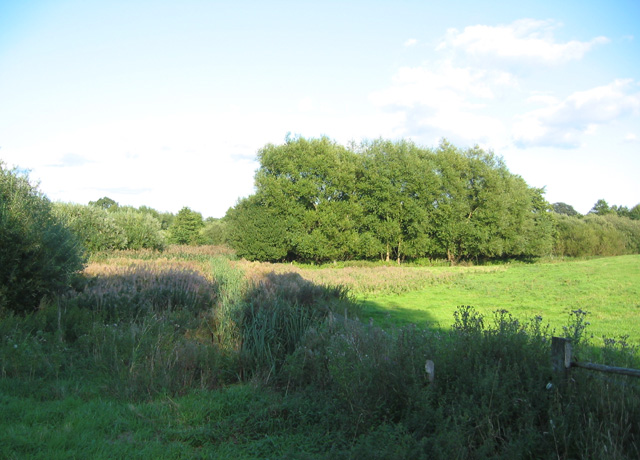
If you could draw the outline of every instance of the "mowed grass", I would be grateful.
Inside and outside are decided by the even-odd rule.
[[[494,270],[475,270],[467,268],[425,269],[432,271],[445,270],[455,276],[439,277],[442,281],[421,289],[399,294],[359,295],[363,303],[363,319],[373,318],[374,322],[385,327],[410,323],[421,325],[428,324],[441,328],[447,328],[451,325],[456,307],[462,305],[471,305],[488,317],[498,309],[508,310],[514,317],[525,320],[540,316],[560,333],[572,310],[582,309],[589,312],[587,319],[591,324],[588,330],[596,339],[602,336],[613,337],[627,335],[632,343],[640,343],[640,255],[547,263],[503,265]]]

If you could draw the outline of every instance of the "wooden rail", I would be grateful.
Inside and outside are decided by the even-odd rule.
[[[552,365],[554,372],[562,377],[566,377],[570,368],[576,367],[603,372],[636,377],[640,377],[640,370],[634,369],[610,366],[586,362],[578,362],[572,360],[572,349],[570,339],[555,337],[552,338]]]

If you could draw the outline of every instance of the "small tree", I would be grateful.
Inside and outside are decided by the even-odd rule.
[[[578,216],[579,214],[571,205],[561,202],[557,202],[552,205],[554,213],[570,216]]]
[[[200,243],[200,231],[204,224],[202,216],[200,213],[194,211],[187,207],[183,207],[178,213],[169,229],[169,234],[170,242],[174,244],[189,244],[194,245]]]
[[[217,245],[223,245],[227,243],[228,235],[227,221],[223,219],[207,218],[203,227],[200,232],[204,244]]]
[[[35,310],[44,296],[55,294],[68,285],[71,275],[82,268],[84,260],[80,246],[71,231],[58,219],[52,214],[50,201],[30,183],[26,174],[21,173],[15,169],[8,171],[0,161],[0,310],[11,310],[20,314]]]
[[[116,202],[112,199],[108,197],[103,197],[94,202],[89,202],[90,207],[91,206],[95,206],[106,210],[113,211],[117,210],[119,206],[117,202]]]
[[[590,211],[589,212],[590,214],[605,215],[614,212],[609,205],[604,199],[599,199],[594,205]]]

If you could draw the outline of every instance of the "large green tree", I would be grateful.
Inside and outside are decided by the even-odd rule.
[[[407,256],[413,257],[426,254],[431,248],[431,206],[436,194],[435,184],[436,180],[433,168],[433,155],[408,141],[394,142],[381,139],[361,145],[361,172],[358,183],[358,198],[365,212],[364,228],[371,234],[372,248],[384,260],[388,261],[394,259],[399,262]]]
[[[463,151],[444,141],[436,151],[419,147],[408,141],[390,141],[381,139],[346,148],[326,138],[309,139],[289,137],[283,145],[266,145],[258,154],[260,165],[255,178],[256,194],[242,201],[227,214],[231,244],[245,257],[269,260],[299,259],[321,261],[379,257],[383,260],[400,262],[406,258],[445,257],[453,263],[459,260],[513,256],[523,257],[550,252],[554,221],[542,190],[530,188],[522,178],[509,172],[502,159],[477,147]]]

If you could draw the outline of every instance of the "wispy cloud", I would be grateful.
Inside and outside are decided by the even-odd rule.
[[[560,102],[552,101],[545,107],[531,111],[519,116],[514,126],[514,140],[519,147],[550,146],[565,148],[575,148],[581,145],[582,135],[592,132],[600,126],[629,115],[640,113],[640,93],[636,84],[631,79],[618,79],[607,85],[596,87],[585,91],[575,92]]]
[[[418,40],[414,38],[410,38],[404,42],[403,46],[408,47],[415,46],[418,42]]]
[[[488,103],[496,98],[496,91],[505,86],[511,85],[511,79],[504,73],[470,67],[456,67],[451,60],[445,60],[433,65],[400,68],[394,76],[391,87],[370,94],[370,99],[375,105],[387,111],[401,113],[403,117],[404,135],[411,136],[426,136],[437,139],[444,136],[454,140],[477,142],[486,142],[504,133],[504,126],[499,120],[483,112]]]
[[[76,154],[72,153],[69,153],[62,156],[59,162],[49,166],[54,167],[77,167],[86,165],[92,163],[93,161],[81,155]]]
[[[573,40],[564,42],[555,38],[554,32],[562,25],[552,20],[521,19],[506,25],[476,25],[467,27],[462,30],[450,29],[433,51],[440,52],[441,59],[413,67],[398,68],[389,87],[372,93],[369,98],[376,106],[388,112],[402,114],[399,130],[403,135],[421,138],[428,143],[443,136],[455,141],[524,148],[536,146],[551,146],[563,148],[574,148],[583,144],[584,136],[594,132],[601,126],[640,111],[640,91],[634,80],[619,79],[605,85],[559,97],[536,80],[529,78],[531,65],[568,63],[581,59],[596,45],[610,42],[604,36],[585,41]]]
[[[484,58],[489,57],[507,60],[528,60],[533,62],[550,64],[580,59],[591,49],[596,45],[610,42],[608,38],[600,36],[587,41],[572,40],[564,43],[556,41],[553,32],[560,25],[554,21],[546,20],[521,19],[506,25],[491,26],[485,25],[476,25],[467,27],[463,30],[449,29],[445,38],[437,48],[441,50],[449,48],[460,50],[470,55]]]

